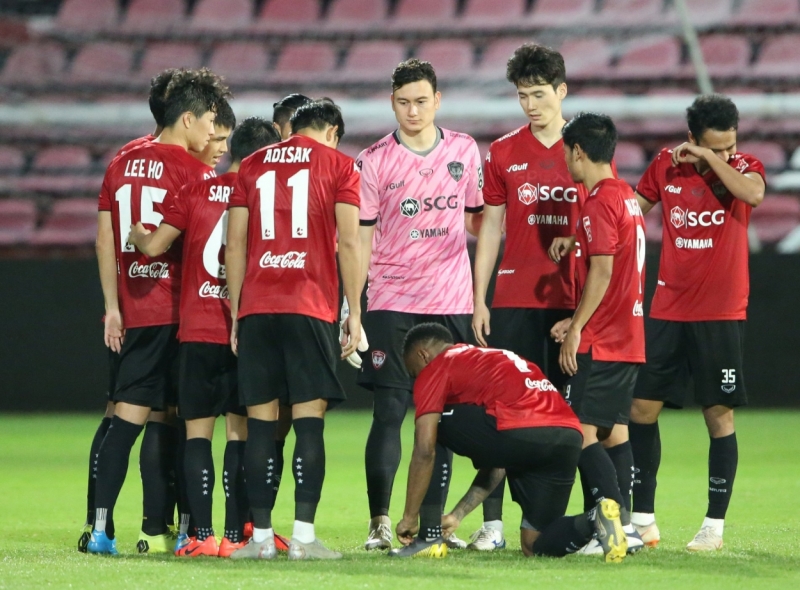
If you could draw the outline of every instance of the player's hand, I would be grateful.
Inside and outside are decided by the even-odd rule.
[[[674,167],[681,163],[696,163],[702,160],[706,160],[708,156],[709,150],[690,142],[684,142],[672,150],[672,163]]]
[[[140,242],[141,238],[151,233],[151,231],[146,229],[141,222],[137,222],[135,225],[131,225],[128,239],[128,243],[132,245],[137,247]]]
[[[396,535],[399,541],[404,545],[409,545],[417,535],[419,531],[419,524],[418,519],[411,520],[404,517],[396,526]]]
[[[563,372],[569,376],[573,376],[578,372],[577,357],[577,352],[580,345],[581,337],[580,331],[570,328],[567,332],[562,344],[559,356],[559,364]]]
[[[552,328],[550,332],[551,337],[555,340],[556,343],[562,343],[570,326],[572,322],[572,318],[566,318],[556,323]]]
[[[555,237],[552,243],[548,250],[548,257],[555,263],[559,263],[566,256],[575,249],[576,244],[576,240],[575,236],[570,236],[566,237]]]
[[[232,324],[230,340],[232,351],[234,355],[238,356],[238,320],[234,318]]]
[[[342,347],[341,359],[347,359],[352,355],[358,356],[356,351],[363,348],[364,352],[369,347],[365,339],[362,344],[362,331],[360,318],[351,314],[347,316],[341,331],[341,338],[340,343]],[[357,366],[360,368],[360,361]]]
[[[441,525],[442,532],[442,536],[447,539],[460,527],[461,521],[451,513],[443,515]]]
[[[479,344],[484,347],[488,346],[486,339],[486,336],[490,335],[490,311],[484,302],[475,305],[472,321],[472,328],[476,339]]]
[[[115,352],[119,353],[124,340],[125,332],[122,316],[119,310],[106,312],[104,322],[104,342],[106,346]]]
[[[366,352],[369,346],[366,334],[362,326],[361,331],[361,337],[356,350],[344,359],[356,369],[360,369],[362,365],[362,360],[359,352]],[[343,302],[340,314],[340,325],[339,340],[343,348],[348,344],[348,338],[345,332],[347,321],[350,315],[349,303],[345,296]]]

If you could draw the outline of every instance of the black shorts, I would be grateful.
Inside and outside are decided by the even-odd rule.
[[[246,408],[238,403],[237,376],[237,359],[229,345],[207,343],[187,342],[180,344],[180,357],[178,399],[178,412],[180,417],[186,420],[213,417],[228,413],[246,415]]]
[[[121,402],[162,411],[177,404],[177,389],[178,345],[177,335],[178,325],[162,325],[127,329],[119,356],[119,363],[113,399],[115,403]]]
[[[119,364],[120,354],[109,348],[108,351],[108,381],[107,398],[109,402],[113,401],[113,397],[116,387],[117,377],[119,369]]]
[[[647,362],[640,371],[636,385],[634,398],[663,402],[666,407],[680,408],[684,406],[690,378],[694,385],[694,402],[703,407],[718,405],[733,407],[747,405],[747,398],[743,374],[743,357],[745,322],[736,320],[695,322],[676,322],[648,318],[645,323]]]
[[[551,427],[523,428],[499,431],[494,418],[478,405],[446,405],[439,425],[437,441],[457,454],[470,458],[477,469],[488,468],[505,468],[512,499],[521,506],[524,518],[537,530],[541,531],[552,522],[565,514],[569,500],[582,445],[582,434],[571,428]]]
[[[257,314],[242,318],[238,324],[238,364],[239,400],[242,405],[249,406],[264,404],[277,399],[281,405],[288,406],[320,399],[327,400],[329,409],[345,400],[346,396],[336,375],[337,351],[335,332],[332,324],[312,317],[296,314]]]
[[[406,335],[411,328],[422,323],[431,322],[442,324],[450,330],[456,343],[474,343],[471,325],[472,316],[467,314],[439,315],[415,314],[383,310],[365,312],[362,322],[370,347],[367,352],[362,354],[363,361],[361,370],[357,378],[357,384],[372,391],[376,387],[396,388],[411,391],[413,382],[407,371],[403,358],[403,344]]]
[[[593,360],[590,352],[577,355],[578,372],[567,381],[563,395],[582,423],[604,428],[612,428],[616,424],[628,424],[634,389],[640,365],[626,362],[614,362]]]
[[[550,336],[550,331],[556,323],[573,315],[573,310],[513,308],[492,308],[490,325],[491,331],[486,341],[491,347],[509,350],[534,363],[542,370],[555,387],[562,391],[568,377],[561,370],[558,362],[560,347]]]

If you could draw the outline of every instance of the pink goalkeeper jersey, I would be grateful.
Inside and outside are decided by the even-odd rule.
[[[432,314],[469,314],[473,313],[472,276],[466,245],[465,212],[477,213],[483,209],[481,159],[476,142],[466,134],[440,129],[439,144],[426,156],[417,155],[401,144],[395,131],[359,154],[357,165],[361,172],[361,225],[376,225],[369,271],[368,310],[388,310],[409,313]]]

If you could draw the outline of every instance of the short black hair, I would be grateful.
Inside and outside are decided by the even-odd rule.
[[[706,130],[726,131],[738,129],[739,115],[738,109],[731,99],[720,94],[708,94],[697,97],[691,106],[687,108],[687,124],[695,140],[699,142],[701,137]]]
[[[344,123],[341,111],[339,107],[329,99],[321,99],[312,101],[300,107],[295,111],[290,120],[291,124],[292,133],[296,133],[302,129],[307,128],[312,128],[321,131],[325,129],[327,125],[338,127],[337,134],[340,141],[344,134]]]
[[[529,86],[550,84],[554,89],[566,81],[565,63],[562,55],[557,51],[551,48],[533,43],[526,43],[517,48],[507,63],[506,79],[516,86]]]
[[[403,352],[404,358],[407,358],[418,344],[427,343],[439,342],[447,344],[454,344],[454,339],[449,329],[441,324],[431,322],[416,325],[408,331],[405,337],[403,347]]]
[[[572,150],[578,144],[593,163],[611,163],[613,159],[618,136],[617,130],[611,118],[606,115],[588,112],[582,112],[570,120],[564,127],[562,133],[564,143]]]
[[[235,115],[229,103],[226,99],[222,99],[217,105],[215,121],[215,127],[223,127],[232,131],[236,126],[236,120]]]
[[[300,107],[313,101],[312,99],[304,95],[298,93],[294,93],[285,97],[279,101],[273,104],[273,121],[279,125],[282,126],[289,122],[292,114]]]
[[[231,157],[234,162],[242,160],[260,149],[264,147],[281,141],[280,136],[273,126],[271,121],[258,117],[249,117],[240,123],[236,129],[231,139]]]
[[[393,92],[404,86],[417,81],[427,80],[431,84],[434,94],[437,90],[437,81],[434,68],[430,62],[413,58],[402,62],[393,70],[391,79]]]
[[[157,126],[164,127],[165,105],[165,96],[167,87],[173,76],[178,70],[174,68],[170,68],[162,71],[151,79],[149,98],[149,107]]]
[[[186,69],[175,72],[167,87],[165,94],[165,106],[164,127],[173,126],[184,112],[191,112],[198,117],[202,117],[208,110],[216,112],[219,104],[223,99],[231,98],[231,93],[220,77],[205,68],[198,70],[192,70]]]

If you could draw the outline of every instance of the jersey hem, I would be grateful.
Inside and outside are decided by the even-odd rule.
[[[536,305],[504,304],[494,304],[490,305],[490,309],[540,309],[547,310],[570,311],[575,311],[576,307],[574,306],[550,306]]]
[[[445,309],[398,309],[384,308],[386,307],[373,308],[368,305],[367,308],[367,312],[376,311],[387,311],[410,314],[433,315],[472,315],[474,312],[474,308],[467,311],[461,310],[453,311]]]
[[[334,323],[336,319],[335,313],[333,316],[322,316],[322,314],[301,313],[301,312],[294,310],[253,310],[246,313],[240,312],[236,319],[239,320],[252,315],[300,315],[315,319],[328,323]]]
[[[746,313],[742,314],[741,313],[733,314],[709,316],[691,317],[690,318],[684,317],[680,318],[673,316],[658,314],[654,314],[651,312],[649,316],[652,319],[677,322],[694,322],[717,321],[742,321],[747,319]]]

